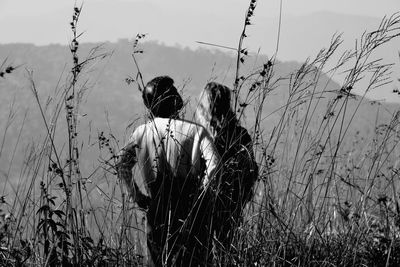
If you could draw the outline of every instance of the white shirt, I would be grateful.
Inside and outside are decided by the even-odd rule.
[[[127,145],[122,149],[119,155],[118,172],[119,177],[125,181],[130,191],[131,196],[135,200],[142,195],[152,198],[152,193],[149,189],[149,185],[156,180],[157,173],[165,171],[165,168],[170,168],[175,178],[173,179],[184,179],[188,177],[197,178],[202,186],[205,187],[216,172],[220,158],[211,138],[205,128],[195,123],[178,119],[156,118],[140,126],[134,131],[129,140]],[[135,164],[137,166],[139,175],[136,175],[132,180],[132,169]]]

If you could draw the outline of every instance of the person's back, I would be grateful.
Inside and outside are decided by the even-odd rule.
[[[207,222],[202,220],[204,206],[200,202],[203,191],[216,171],[219,160],[219,155],[207,130],[198,124],[178,119],[173,115],[177,108],[181,106],[182,101],[173,86],[169,77],[159,77],[161,81],[156,82],[154,87],[148,86],[148,94],[143,96],[145,103],[155,116],[145,124],[141,125],[134,131],[125,147],[121,150],[118,166],[119,177],[124,180],[127,185],[133,200],[145,211],[148,225],[147,236],[148,247],[153,261],[159,266],[163,261],[169,265],[187,266],[191,263],[202,263],[207,253],[208,239],[207,232]],[[155,94],[160,83],[167,84],[167,94]],[[135,165],[139,169],[132,178],[132,169]],[[169,101],[169,105],[164,104]]]
[[[187,121],[176,119],[156,118],[137,128],[130,138],[129,143],[134,142],[137,146],[138,166],[144,180],[142,184],[150,185],[156,178],[158,173],[171,173],[180,179],[195,178],[199,180],[213,175],[218,160],[213,153],[214,147],[207,131],[200,125]],[[140,188],[142,192],[148,195],[154,193],[145,188]],[[204,160],[208,162],[208,166],[205,166]],[[203,184],[208,183],[204,179]]]

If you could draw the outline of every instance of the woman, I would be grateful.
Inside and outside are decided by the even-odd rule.
[[[221,157],[223,164],[223,168],[221,172],[215,209],[213,213],[213,222],[214,232],[219,242],[228,250],[233,237],[234,231],[240,219],[244,206],[252,198],[252,188],[256,180],[258,172],[258,168],[254,156],[251,137],[246,129],[241,127],[234,111],[231,106],[231,91],[227,86],[213,82],[209,82],[206,86],[202,93],[199,105],[196,111],[196,116],[198,123],[205,127],[213,137],[214,143]]]

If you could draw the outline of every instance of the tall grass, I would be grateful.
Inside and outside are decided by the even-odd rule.
[[[248,223],[243,225],[243,231],[238,231],[237,240],[238,244],[237,253],[231,260],[244,265],[271,265],[322,266],[397,265],[399,214],[396,174],[398,143],[397,135],[398,113],[394,114],[389,122],[376,125],[375,135],[369,140],[355,140],[352,147],[347,146],[351,138],[349,128],[356,118],[357,112],[367,93],[390,82],[391,65],[372,58],[377,48],[399,36],[400,15],[395,14],[384,19],[375,31],[363,34],[356,44],[354,50],[345,51],[330,69],[342,41],[341,36],[334,36],[328,48],[321,50],[314,59],[308,60],[295,72],[288,77],[274,77],[274,61],[267,60],[258,72],[236,79],[238,91],[244,88],[243,96],[244,102],[239,103],[239,96],[235,100],[235,106],[239,107],[238,113],[242,115],[244,109],[253,104],[256,120],[253,127],[260,167],[258,194],[248,214]],[[261,133],[260,124],[263,104],[268,102],[268,94],[287,78],[287,103],[281,107],[279,123],[272,126],[269,137]],[[339,91],[327,91],[328,84],[320,84],[323,72],[331,76],[342,72],[346,74]],[[352,91],[364,76],[370,79],[363,96],[353,96]],[[349,110],[349,101],[356,102],[355,109]],[[318,114],[323,105],[325,114]]]
[[[366,101],[365,94],[389,82],[391,66],[373,58],[375,50],[399,35],[400,18],[398,14],[385,18],[375,31],[363,34],[353,49],[338,55],[342,40],[340,35],[334,36],[329,45],[287,77],[278,77],[275,73],[275,58],[268,59],[251,73],[242,73],[242,66],[249,55],[244,46],[246,30],[255,11],[256,1],[252,0],[247,11],[238,49],[236,76],[233,84],[235,96],[233,105],[240,119],[249,121],[248,126],[252,133],[259,170],[254,199],[246,207],[243,220],[238,227],[231,247],[214,254],[213,264],[220,266],[395,266],[400,264],[400,212],[398,191],[399,113],[394,113],[390,121],[375,123],[375,132],[368,137],[350,136],[350,126],[356,120],[359,107]],[[140,227],[142,221],[131,211],[134,207],[120,182],[116,179],[114,165],[119,144],[111,129],[99,131],[95,141],[99,149],[99,161],[90,173],[81,173],[80,160],[88,147],[80,133],[80,106],[89,83],[86,68],[109,55],[96,46],[87,56],[80,56],[78,24],[83,6],[74,8],[71,28],[73,37],[70,46],[72,66],[65,83],[57,84],[54,96],[44,104],[36,86],[33,72],[28,72],[32,94],[36,101],[46,133],[41,144],[32,144],[26,154],[26,164],[21,167],[21,179],[12,199],[2,194],[0,200],[0,266],[76,266],[129,266],[140,265],[146,256],[138,244],[145,236]],[[285,104],[276,111],[280,119],[268,129],[261,128],[265,117],[262,106],[267,105],[270,94],[282,86],[287,92]],[[345,73],[340,89],[332,91],[322,78],[325,73],[332,78],[337,73]],[[360,80],[367,78],[369,82],[364,95],[356,96],[351,93]],[[0,67],[0,77],[7,78],[15,68],[7,65],[5,60]],[[133,80],[143,89],[143,78],[134,56],[138,50],[132,55],[139,72]],[[12,104],[2,139],[4,145],[9,123],[14,123]],[[65,140],[63,146],[56,140]],[[20,131],[25,127],[22,120]],[[137,41],[144,36],[138,34]]]

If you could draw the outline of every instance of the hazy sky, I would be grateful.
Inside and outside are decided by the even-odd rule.
[[[400,1],[396,0],[326,0],[283,0],[284,12],[288,14],[306,14],[323,10],[331,11],[340,13],[364,15],[380,17],[386,14],[392,13],[400,8]],[[58,10],[60,7],[71,6],[75,0],[0,0],[0,16],[13,16],[38,15]],[[191,6],[198,8],[202,11],[206,10],[217,13],[232,12],[239,12],[250,2],[245,0],[153,0],[144,0],[155,5],[170,5],[178,10],[187,8]],[[276,15],[279,5],[280,0],[259,0],[257,4],[272,16]],[[85,5],[89,6],[94,2],[107,2],[111,5],[119,1],[111,0],[86,0]],[[143,2],[143,0],[122,0],[129,2]]]
[[[80,42],[92,42],[115,41],[121,38],[133,38],[138,33],[148,33],[147,40],[157,40],[169,45],[179,44],[193,48],[200,46],[196,41],[203,41],[232,47],[236,47],[243,25],[244,15],[250,1],[246,0],[86,0],[78,29],[85,32]],[[376,29],[383,17],[400,11],[400,0],[283,0],[281,39],[278,58],[282,60],[291,60],[302,61],[315,55],[320,49],[328,44],[332,34],[343,31],[347,48],[354,47],[354,40],[365,31]],[[0,43],[9,43],[22,42],[43,45],[51,43],[68,44],[71,39],[71,33],[69,25],[75,0],[0,0],[0,24],[2,28]],[[252,52],[258,51],[270,55],[274,53],[276,45],[280,0],[258,0],[254,18],[245,45]],[[399,67],[398,49],[392,49],[400,46],[399,41],[383,57],[397,64],[395,77],[399,76]],[[311,17],[306,15],[313,14],[321,11],[360,16],[364,17],[344,16],[338,21],[337,17],[324,13]],[[79,6],[83,1],[77,0]]]
[[[81,28],[87,31],[87,41],[104,41],[112,36],[106,33],[120,34],[122,38],[133,37],[138,32],[150,30],[149,34],[155,39],[163,37],[162,33],[166,31],[177,23],[181,23],[180,30],[192,31],[196,30],[200,32],[212,31],[212,26],[207,20],[219,20],[215,23],[224,23],[236,27],[240,30],[244,14],[249,2],[248,0],[85,0],[84,4],[85,12],[82,17]],[[69,34],[68,23],[74,0],[0,0],[0,22],[2,26],[2,35],[0,43],[21,42],[33,42],[38,44],[57,43],[67,43]],[[381,18],[385,15],[400,11],[400,0],[283,0],[283,18],[293,15],[304,15],[322,11],[329,11],[338,13],[368,16]],[[259,0],[256,11],[256,17],[278,17],[280,0]],[[123,22],[132,25],[132,33],[122,30],[118,24],[104,30],[103,38],[95,35],[93,30],[96,25],[102,25],[106,21],[112,22],[121,19],[123,15]],[[142,8],[147,13],[144,20],[142,14],[138,14]],[[128,3],[136,3],[129,6],[129,13],[126,9]],[[148,10],[144,6],[153,8],[154,12]],[[186,41],[176,38],[178,43]],[[102,15],[105,11],[109,11],[106,16]],[[164,21],[159,20],[161,14]],[[83,1],[77,1],[78,5]],[[38,37],[38,31],[42,35]],[[227,35],[227,41],[231,41]]]

